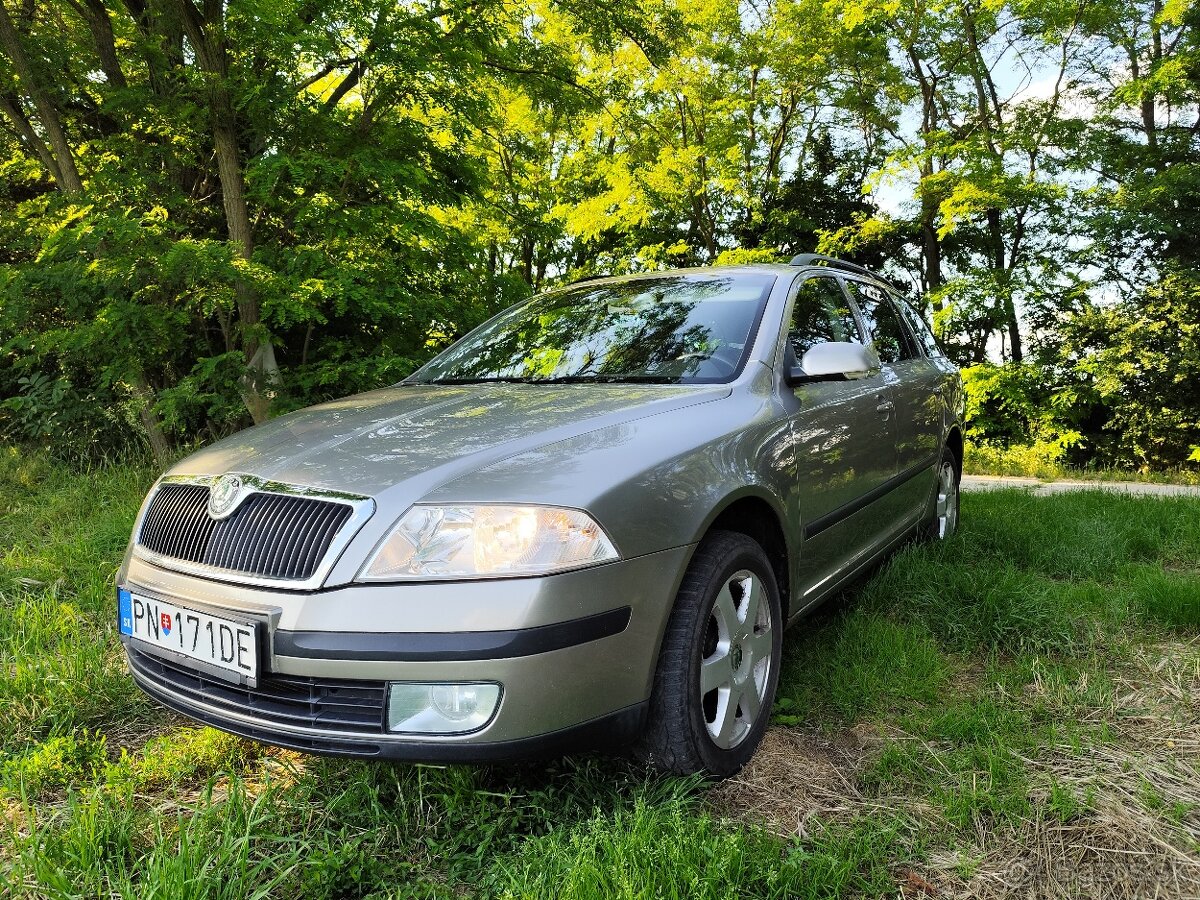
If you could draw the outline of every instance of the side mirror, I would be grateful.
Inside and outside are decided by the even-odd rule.
[[[879,370],[879,362],[872,350],[860,344],[847,342],[823,342],[814,345],[804,355],[799,366],[790,365],[787,374],[787,383],[792,384],[821,381],[847,380],[866,377]]]

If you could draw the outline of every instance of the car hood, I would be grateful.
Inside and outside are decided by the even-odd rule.
[[[451,386],[419,385],[389,387],[304,409],[234,435],[192,455],[174,467],[170,474],[207,475],[239,472],[277,481],[373,496],[408,482],[406,494],[419,496],[445,482],[518,453],[617,424],[729,396],[729,385],[678,385],[583,384],[567,385],[474,384]]]

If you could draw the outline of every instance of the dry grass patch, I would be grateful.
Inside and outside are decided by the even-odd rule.
[[[1086,747],[1075,753],[1057,751],[1022,760],[1040,782],[1052,784],[1081,800],[1082,808],[1064,822],[1047,817],[1030,823],[1007,840],[990,842],[984,860],[967,883],[974,897],[997,898],[1027,895],[1042,897],[1200,897],[1200,672],[1193,642],[1146,645],[1136,650],[1128,670],[1113,675],[1116,691],[1110,723],[1115,741]]]
[[[1003,839],[994,835],[968,878],[963,879],[961,862],[948,855],[941,862],[951,864],[941,873],[944,896],[993,900],[1030,897],[1050,900],[1103,897],[1112,900],[1140,900],[1144,898],[1179,898],[1200,896],[1200,858],[1163,841],[1158,824],[1133,811],[1103,802],[1097,810],[1074,822],[1036,821]]]
[[[925,798],[910,795],[872,796],[863,793],[857,777],[876,751],[880,737],[862,726],[830,738],[810,729],[772,729],[761,751],[740,776],[711,790],[709,800],[719,814],[766,827],[779,835],[811,839],[832,823],[847,822],[882,812],[912,821],[943,839],[923,858],[897,862],[895,873],[899,897],[929,896],[983,900],[1109,898],[1200,897],[1200,771],[1193,760],[1171,759],[1112,746],[1094,747],[1074,756],[1054,752],[1044,759],[1025,759],[1031,777],[1034,814],[1016,828],[978,819],[966,834],[947,829],[939,810]],[[1063,817],[1062,796],[1074,797],[1077,809]],[[1150,790],[1164,798],[1163,804],[1146,803]]]
[[[1200,754],[1200,734],[1196,731],[1200,721],[1200,636],[1190,641],[1161,642],[1135,648],[1128,666],[1113,676],[1119,691],[1115,704],[1114,724],[1124,736],[1143,745],[1156,743],[1193,755]]]
[[[15,799],[4,798],[0,801],[5,828],[21,834],[27,834],[27,826],[26,809],[24,805]],[[4,850],[4,845],[0,844],[0,850]]]
[[[738,777],[711,789],[707,800],[720,815],[763,826],[781,836],[810,839],[832,824],[845,824],[882,814],[904,823],[912,838],[912,859],[892,861],[898,896],[1012,900],[1016,898],[1115,898],[1200,897],[1200,639],[1142,642],[1076,671],[1035,659],[1015,666],[1027,676],[1005,681],[977,669],[956,672],[947,698],[986,697],[1013,713],[1013,721],[1070,721],[1071,729],[1044,728],[1022,745],[1010,745],[1011,734],[952,740],[927,738],[911,720],[938,717],[937,708],[913,714],[906,723],[888,714],[835,731],[811,727],[770,729],[758,754]],[[965,789],[968,795],[998,773],[985,756],[960,755],[974,740],[980,750],[999,755],[1018,775],[1007,790],[1018,792],[1015,803],[975,806],[967,822],[955,825],[945,798]],[[908,783],[873,780],[875,763],[900,747],[910,768]]]
[[[884,740],[871,725],[860,725],[832,733],[809,727],[792,728],[772,727],[766,733],[762,744],[741,774],[715,785],[705,797],[717,815],[762,826],[782,837],[798,836],[804,838],[833,821],[850,820],[887,806],[886,802],[863,795],[859,785],[859,775]]]

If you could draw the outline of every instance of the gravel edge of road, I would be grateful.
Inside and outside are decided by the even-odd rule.
[[[1016,488],[1030,490],[1035,496],[1046,496],[1066,492],[1092,490],[1114,493],[1124,493],[1132,495],[1169,497],[1190,496],[1200,497],[1200,485],[1165,484],[1142,482],[1111,481],[1077,481],[1073,480],[1045,481],[1031,477],[994,476],[986,475],[962,475],[961,487],[965,491],[983,491]]]

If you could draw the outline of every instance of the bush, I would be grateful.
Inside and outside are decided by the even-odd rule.
[[[1175,272],[1138,298],[1108,307],[1095,307],[1068,321],[1065,331],[1064,353],[1079,360],[1075,369],[1092,379],[1097,394],[1110,414],[1101,435],[1097,437],[1097,460],[1102,464],[1130,465],[1147,471],[1175,467],[1196,467],[1200,437],[1200,275]]]

